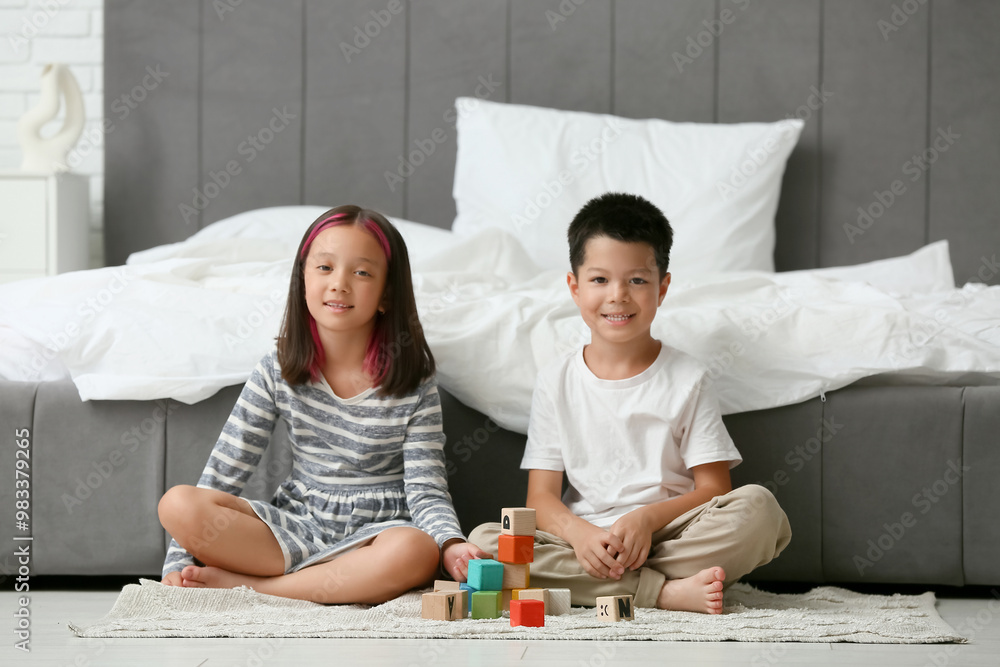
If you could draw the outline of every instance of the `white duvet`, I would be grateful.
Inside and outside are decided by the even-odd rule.
[[[212,225],[185,241],[134,254],[127,265],[0,285],[0,378],[33,381],[72,377],[83,400],[173,398],[189,404],[205,399],[223,387],[244,382],[260,357],[272,346],[284,307],[292,255],[306,226],[324,209],[317,207],[292,207],[249,212]],[[653,326],[653,336],[706,362],[725,414],[793,404],[866,377],[888,373],[914,381],[1000,382],[1000,288],[973,284],[955,290],[946,242],[937,242],[909,256],[852,267],[783,273],[748,273],[695,276],[676,275]],[[525,432],[534,378],[539,366],[586,343],[590,336],[569,296],[563,271],[538,271],[516,239],[497,229],[459,240],[449,232],[405,221],[395,221],[408,242],[422,323],[437,361],[439,383],[462,401],[510,429]]]

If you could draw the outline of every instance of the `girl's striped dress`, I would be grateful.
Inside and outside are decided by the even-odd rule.
[[[373,388],[346,400],[335,395],[326,380],[291,386],[282,379],[275,348],[260,361],[246,384],[214,448],[197,485],[239,495],[258,464],[279,416],[288,426],[293,465],[289,477],[278,487],[271,502],[247,500],[257,515],[269,526],[284,554],[286,573],[329,559],[365,543],[381,531],[395,526],[414,526],[430,534],[439,545],[452,538],[463,538],[447,487],[440,401],[435,379],[428,379],[412,394],[401,397],[378,397]],[[172,539],[163,568],[163,576],[194,562],[193,557]]]

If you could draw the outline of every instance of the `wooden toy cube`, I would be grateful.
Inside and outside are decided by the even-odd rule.
[[[469,612],[469,591],[466,587],[466,583],[461,583],[449,580],[435,580],[434,585],[434,592],[454,592],[460,595],[462,605],[459,618],[465,618]]]
[[[518,564],[524,564],[533,562],[533,558],[534,536],[509,535],[501,534],[498,540],[498,560],[503,563]]]
[[[544,627],[544,604],[541,600],[529,599],[520,599],[511,601],[510,614],[510,626]]]
[[[468,574],[467,578],[469,586],[479,591],[499,591],[503,588],[504,568],[503,564],[491,559],[471,559],[468,564]]]
[[[614,622],[627,620],[629,621],[634,620],[633,605],[633,595],[618,595],[616,596],[604,596],[596,598],[596,603],[598,619],[604,621]]]
[[[502,582],[502,588],[507,589],[523,589],[529,587],[529,564],[508,564],[503,565]]]
[[[530,508],[503,508],[501,512],[501,533],[505,535],[534,536],[536,529],[536,517],[535,510]]]
[[[422,594],[422,610],[421,615],[423,619],[442,620],[450,621],[465,617],[460,592],[454,591],[436,592]]]
[[[548,610],[550,606],[549,601],[549,593],[548,589],[538,588],[528,588],[519,590],[515,599],[520,600],[525,600],[530,599],[542,601],[544,605],[545,613],[550,613]]]
[[[502,614],[502,593],[499,591],[477,591],[471,595],[471,615],[473,619],[499,618]]]
[[[546,613],[550,615],[560,615],[569,613],[571,606],[571,593],[569,588],[551,588],[546,590],[548,591],[548,597],[546,601]]]

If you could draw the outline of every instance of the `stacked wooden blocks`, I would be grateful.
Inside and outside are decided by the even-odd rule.
[[[543,599],[523,598],[519,595],[530,588],[530,563],[533,562],[536,519],[535,511],[530,508],[504,508],[501,512],[501,533],[498,539],[498,551],[497,558],[504,566],[503,586],[505,606],[510,611],[510,626],[544,627],[545,604]]]
[[[422,618],[438,620],[454,620],[465,617],[470,611],[472,619],[493,619],[501,617],[503,611],[510,611],[510,626],[543,627],[545,615],[557,615],[570,612],[570,589],[530,589],[530,564],[533,560],[536,525],[535,510],[530,508],[504,508],[501,512],[501,533],[499,537],[497,559],[473,559],[469,561],[467,583],[436,581],[433,593],[424,593],[422,604]]]
[[[472,618],[476,619],[489,618],[499,618],[502,614],[502,585],[504,574],[504,566],[499,562],[489,559],[474,559],[469,561],[468,568],[467,584],[470,591],[471,611]]]

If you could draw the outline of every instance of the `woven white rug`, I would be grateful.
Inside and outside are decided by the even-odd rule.
[[[821,587],[804,594],[773,594],[739,583],[728,589],[722,616],[636,608],[633,622],[610,623],[598,621],[592,608],[574,608],[569,615],[545,617],[545,628],[510,627],[508,617],[487,620],[431,621],[420,618],[420,592],[412,592],[387,603],[371,607],[356,605],[328,606],[260,594],[250,589],[188,589],[164,586],[151,580],[141,580],[141,585],[126,585],[109,614],[91,626],[68,626],[80,637],[129,638],[174,637],[267,637],[545,639],[784,642],[933,643],[966,641],[937,614],[934,594],[881,596],[860,594],[839,588]]]

